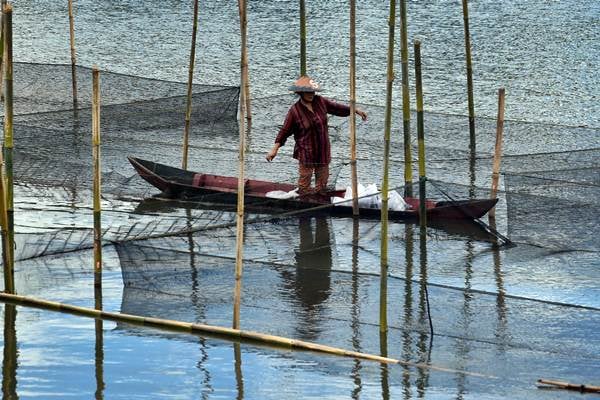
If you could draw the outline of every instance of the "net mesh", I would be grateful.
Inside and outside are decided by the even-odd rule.
[[[600,133],[598,129],[506,121],[497,218],[493,226],[459,223],[430,224],[425,232],[430,252],[422,252],[423,242],[412,223],[389,225],[390,309],[404,311],[390,313],[390,343],[403,343],[389,355],[412,361],[430,361],[428,314],[435,324],[438,363],[450,362],[456,344],[474,370],[485,370],[501,348],[508,365],[522,365],[522,375],[551,360],[557,365],[595,364],[599,358],[584,346],[598,310],[592,301],[599,247],[600,225],[597,216],[600,193]],[[232,288],[236,241],[236,209],[219,194],[175,201],[156,197],[161,192],[140,178],[126,159],[130,155],[176,167],[181,164],[181,145],[185,121],[186,84],[101,72],[102,240],[113,245],[124,284],[121,312],[228,326],[232,317]],[[263,209],[255,203],[256,210],[245,215],[242,325],[246,328],[374,353],[379,353],[378,309],[380,300],[380,220],[315,218],[311,209],[292,212]],[[15,64],[14,172],[16,260],[31,260],[23,273],[32,283],[46,267],[48,279],[90,270],[85,259],[72,256],[93,247],[91,115],[91,69],[77,67],[78,103],[74,109],[71,94],[70,65]],[[477,118],[477,149],[470,149],[468,121],[466,117],[425,112],[428,199],[443,200],[489,197],[496,124],[494,119]],[[193,85],[189,170],[234,177],[238,176],[238,87]],[[252,127],[246,134],[246,176],[256,179],[296,184],[297,166],[291,159],[292,145],[285,145],[271,164],[264,160],[288,109],[296,99],[291,94],[252,99]],[[385,107],[369,104],[359,105],[370,114],[367,122],[358,121],[358,175],[362,184],[381,182]],[[350,185],[348,119],[333,116],[329,121],[332,152],[330,184],[342,189]],[[390,188],[405,193],[401,117],[395,117],[392,124]],[[497,229],[518,246],[501,251],[489,228]],[[556,330],[552,339],[547,326],[568,326],[577,322],[580,341],[569,330]],[[529,287],[549,286],[533,299]],[[412,125],[412,156],[416,157],[416,131]],[[419,184],[412,184],[413,196],[419,196]],[[426,307],[427,287],[432,307]],[[536,276],[548,277],[543,284]]]

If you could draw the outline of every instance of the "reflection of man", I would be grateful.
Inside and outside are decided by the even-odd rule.
[[[316,218],[314,237],[310,217],[300,217],[299,222],[300,244],[295,256],[296,262],[296,271],[293,289],[302,308],[301,313],[303,320],[298,330],[300,336],[306,340],[314,339],[319,331],[317,326],[322,312],[318,306],[329,298],[330,292],[330,274],[332,266],[332,258],[329,227],[327,219],[320,217]]]

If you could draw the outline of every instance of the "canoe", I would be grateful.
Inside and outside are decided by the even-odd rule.
[[[237,204],[238,177],[232,177],[194,172],[134,157],[127,157],[141,178],[160,190],[160,197],[172,199],[182,199],[220,204]],[[352,215],[351,201],[347,205],[331,204],[331,197],[344,197],[345,189],[335,189],[322,194],[314,194],[288,199],[267,197],[267,193],[275,191],[290,192],[296,188],[294,184],[280,183],[250,179],[245,179],[245,203],[249,208],[273,213],[298,210],[310,210],[340,216]],[[481,218],[496,204],[497,199],[472,199],[445,201],[436,201],[429,199],[425,201],[428,220],[469,220]],[[410,197],[403,198],[410,208],[404,211],[388,211],[389,220],[404,220],[417,219],[419,215],[419,199]],[[360,217],[380,217],[380,210],[373,208],[360,208]]]

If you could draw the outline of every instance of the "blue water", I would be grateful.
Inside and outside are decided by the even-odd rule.
[[[352,220],[327,219],[327,252],[310,259],[312,274],[304,274],[302,230],[296,223],[248,228],[245,250],[246,264],[241,327],[448,368],[456,372],[444,372],[266,347],[227,341],[104,322],[98,331],[93,320],[18,306],[15,325],[4,316],[3,398],[212,399],[280,399],[284,398],[355,399],[387,398],[470,399],[588,398],[580,394],[536,389],[535,380],[544,378],[599,385],[600,347],[600,268],[597,251],[548,253],[528,244],[500,251],[472,232],[428,231],[428,251],[421,254],[418,233],[401,224],[390,227],[389,330],[386,347],[379,333],[379,223],[361,221],[359,246],[352,246]],[[600,64],[600,3],[593,1],[514,1],[509,3],[485,0],[470,3],[476,117],[496,117],[498,87],[506,88],[506,119],[533,123],[529,137],[513,137],[507,122],[506,146],[514,154],[600,147],[600,79],[595,67]],[[146,290],[124,286],[119,255],[112,244],[104,248],[103,309],[229,326],[232,318],[231,299],[236,232],[223,229],[193,239],[199,255],[191,258],[187,241],[159,241],[152,244],[169,256],[158,263],[168,274],[145,283]],[[77,63],[120,73],[184,82],[188,72],[192,2],[81,1],[75,3]],[[419,38],[422,42],[425,109],[442,116],[467,114],[463,27],[460,1],[414,2],[408,4],[410,42]],[[266,0],[249,4],[250,78],[253,98],[284,95],[299,70],[297,3]],[[316,0],[308,2],[308,70],[324,87],[326,96],[348,99],[348,17],[346,1]],[[93,308],[92,252],[87,250],[17,262],[17,293]],[[236,2],[205,1],[201,2],[195,82],[236,86],[239,82],[239,42]],[[69,64],[67,2],[21,1],[14,3],[15,61]],[[380,0],[359,1],[357,12],[357,94],[371,116],[370,126],[380,126],[385,89],[388,4]],[[32,199],[21,225],[89,226],[92,218],[38,204]],[[111,205],[127,213],[108,215],[106,219],[122,227],[145,218],[182,217],[184,211],[168,209],[144,216],[132,215],[136,203]],[[422,280],[425,268],[435,334],[430,344]],[[254,138],[251,157],[262,158],[272,136]],[[397,39],[394,105],[399,107],[399,43]],[[215,138],[215,155],[223,145],[234,148],[236,140]],[[481,142],[485,152],[491,151],[493,127]],[[590,127],[563,137],[561,127]],[[449,167],[434,165],[432,173],[446,174]],[[235,164],[213,165],[215,169],[235,168]],[[5,345],[14,335],[17,348]],[[452,176],[465,184],[461,171]],[[197,157],[196,164],[213,163]],[[377,157],[370,148],[365,157]],[[228,220],[220,215],[213,224]],[[255,173],[278,174],[257,169]]]

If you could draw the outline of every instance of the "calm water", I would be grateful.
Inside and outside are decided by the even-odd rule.
[[[362,220],[358,228],[346,219],[290,219],[278,224],[249,224],[246,233],[242,328],[455,369],[455,373],[403,367],[165,332],[19,307],[4,312],[3,398],[103,398],[144,399],[241,398],[254,399],[315,398],[324,399],[419,398],[436,399],[565,398],[586,396],[535,389],[535,380],[544,378],[599,385],[600,357],[600,268],[597,243],[594,251],[552,252],[528,244],[498,251],[480,231],[461,228],[429,229],[426,250],[412,225],[394,224],[390,227],[389,331],[386,337],[379,334],[379,222]],[[599,3],[592,1],[518,1],[508,4],[480,0],[470,5],[477,116],[495,117],[497,88],[507,89],[506,118],[533,123],[529,137],[520,140],[507,133],[508,153],[515,154],[600,147],[600,79],[595,66],[600,64]],[[107,245],[104,250],[103,306],[105,310],[229,326],[231,322],[232,267],[235,259],[235,228],[227,227],[189,237]],[[80,2],[75,5],[78,64],[129,74],[178,81],[187,79],[191,2]],[[439,115],[466,115],[462,17],[460,2],[438,1],[425,4],[409,2],[409,34],[423,43],[426,109]],[[296,3],[268,0],[249,4],[250,72],[254,98],[282,95],[298,70]],[[95,305],[90,250],[24,260],[17,264],[17,293],[88,307]],[[327,95],[347,99],[347,28],[346,1],[309,1],[309,72],[325,86]],[[239,80],[236,2],[201,1],[196,82],[235,85]],[[44,1],[15,2],[15,60],[42,63],[69,63],[67,4]],[[370,129],[382,124],[388,12],[385,2],[368,0],[358,5],[358,96],[371,115]],[[51,205],[35,200],[36,188],[20,187],[20,232],[31,232],[34,228],[91,226],[91,216],[67,201],[67,194],[59,192]],[[149,208],[134,202],[111,202],[105,222],[127,229],[137,221],[185,219],[187,210],[167,207]],[[250,148],[250,171],[284,181],[293,169],[267,170],[260,162],[287,105],[257,100],[257,111],[274,119],[272,133],[261,129]],[[214,138],[210,157],[194,154],[193,166],[235,171],[235,162],[214,163],[214,155],[235,158],[235,138]],[[191,211],[208,225],[231,222],[233,214]],[[433,174],[451,174],[448,180],[467,184],[466,174],[435,164]],[[435,335],[430,338],[425,294],[429,297]],[[562,137],[562,126],[590,127]],[[489,154],[493,124],[481,147]],[[365,159],[376,159],[377,150],[365,150]],[[500,213],[500,231],[506,232],[505,215]],[[121,267],[136,271],[132,276],[122,274]]]

